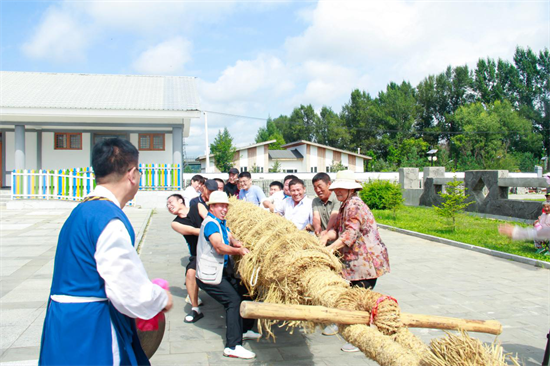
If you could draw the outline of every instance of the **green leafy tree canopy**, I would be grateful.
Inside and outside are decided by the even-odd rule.
[[[236,150],[236,149],[233,145],[233,139],[226,128],[224,128],[223,133],[220,129],[214,141],[210,146],[211,153],[214,155],[215,165],[217,169],[221,172],[228,172],[233,166],[233,160]]]

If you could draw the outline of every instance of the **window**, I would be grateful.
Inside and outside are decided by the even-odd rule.
[[[326,171],[327,173],[330,172],[330,166],[326,166]]]
[[[160,151],[165,151],[165,134],[139,134],[139,150]]]
[[[311,167],[311,172],[313,173],[317,173],[317,167]]]
[[[59,150],[82,150],[82,133],[55,133],[54,140],[54,149]]]
[[[284,173],[297,173],[297,169],[288,169],[284,171],[286,172]]]
[[[245,166],[243,167],[241,167],[240,171],[242,172],[246,172],[247,171],[247,167]]]

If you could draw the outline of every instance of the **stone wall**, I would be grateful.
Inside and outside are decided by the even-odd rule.
[[[547,188],[548,184],[544,178],[511,178],[506,170],[476,170],[465,172],[464,179],[459,178],[455,179],[464,181],[465,193],[469,196],[468,200],[473,203],[467,207],[467,211],[485,214],[519,218],[529,220],[536,220],[541,213],[541,202],[535,201],[512,200],[508,199],[509,189],[513,187],[532,187]],[[445,178],[445,169],[441,167],[424,167],[423,189],[407,188],[415,185],[418,178],[418,168],[403,168],[399,170],[401,185],[404,191],[403,195],[406,205],[439,206],[442,201],[439,193],[445,190],[445,185],[454,178]],[[416,200],[418,196],[418,204]]]

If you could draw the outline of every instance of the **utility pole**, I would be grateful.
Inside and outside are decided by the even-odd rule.
[[[207,115],[207,112],[202,112],[204,113],[205,133],[205,140],[206,146],[205,150],[206,158],[206,162],[205,173],[208,173],[209,171],[210,163],[209,154],[210,156],[210,151],[208,135]]]

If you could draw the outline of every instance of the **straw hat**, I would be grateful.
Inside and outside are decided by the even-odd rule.
[[[329,188],[331,190],[338,189],[361,190],[362,188],[361,184],[357,182],[354,178],[354,172],[350,170],[345,170],[337,172],[336,178],[331,184]]]
[[[226,193],[222,191],[215,191],[210,194],[209,200],[206,205],[221,203],[229,204],[228,197]]]

